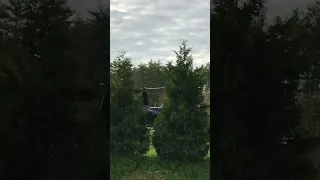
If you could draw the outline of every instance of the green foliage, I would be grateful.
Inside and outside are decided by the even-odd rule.
[[[107,33],[110,29],[110,13],[108,9],[100,9],[97,11],[89,11],[90,18],[86,22],[86,23],[90,29],[89,34],[89,40],[91,46],[85,48],[89,49],[90,55],[89,61],[88,65],[90,66],[90,70],[96,73],[90,73],[94,76],[94,81],[98,83],[107,82],[109,78],[110,56],[109,52],[110,50],[109,45],[110,47],[110,35]],[[89,42],[84,42],[87,43]]]
[[[107,33],[110,29],[110,15],[109,10],[101,9],[100,10],[88,12],[92,15],[91,18],[83,21],[79,20],[78,28],[82,29],[81,34],[75,39],[82,40],[82,49],[76,52],[79,56],[79,59],[84,58],[85,65],[83,67],[87,72],[80,79],[87,79],[87,82],[91,85],[92,89],[97,89],[97,85],[103,82],[106,86],[100,89],[104,92],[95,91],[96,92],[100,101],[103,93],[104,97],[108,98],[110,90],[108,86],[110,69],[110,53],[109,55],[110,47],[110,35]],[[109,166],[108,161],[109,156],[108,152],[110,148],[110,140],[108,136],[110,132],[109,121],[109,103],[105,100],[105,105],[100,112],[97,112],[97,116],[99,116],[102,110],[102,116],[96,119],[96,132],[98,132],[96,135],[96,142],[95,147],[91,145],[92,149],[94,150],[91,154],[96,157],[96,161],[91,161],[93,164],[88,166],[95,172],[102,173],[106,175],[107,170],[108,169],[104,168]],[[85,56],[83,56],[81,52],[85,52]],[[91,108],[98,108],[98,106],[95,106]],[[99,154],[94,152],[98,150]],[[95,178],[88,178],[91,179],[97,179]],[[90,44],[90,47],[87,46]]]
[[[141,64],[134,68],[133,76],[137,88],[148,87],[163,87],[165,84],[166,79],[166,75],[165,66],[160,63],[162,62],[158,61],[151,60],[146,64],[141,63]],[[164,103],[161,100],[162,94],[163,96],[163,91],[161,90],[149,90],[148,93],[149,101],[150,105],[156,105],[154,104],[160,105],[160,103]]]
[[[3,25],[1,29],[5,51],[1,53],[0,74],[5,75],[1,79],[1,87],[7,87],[1,90],[1,97],[6,97],[0,107],[5,114],[1,114],[1,124],[6,127],[0,131],[5,154],[1,154],[1,173],[1,179],[10,179],[33,178],[44,179],[50,177],[60,179],[68,173],[76,174],[79,178],[85,178],[87,174],[73,173],[76,169],[84,168],[86,164],[90,164],[90,147],[91,139],[94,129],[93,122],[81,122],[73,116],[79,111],[77,104],[87,98],[88,94],[80,84],[78,76],[80,72],[77,60],[74,56],[76,49],[73,43],[73,36],[68,19],[74,14],[65,1],[57,1],[49,0],[39,1],[29,0],[25,1],[13,0],[5,6],[0,18]],[[71,168],[60,168],[62,167],[73,167]]]
[[[216,165],[213,173],[218,180],[225,179],[313,179],[315,174],[311,161],[305,155],[312,146],[308,137],[301,136],[300,132],[294,131],[295,127],[299,126],[301,113],[296,101],[297,88],[300,76],[309,65],[303,54],[304,47],[299,18],[296,13],[290,19],[283,21],[278,19],[276,23],[267,27],[264,22],[263,1],[253,0],[244,2],[240,5],[230,4],[216,4],[215,13],[211,15],[213,29],[211,34],[213,41],[211,41],[213,48],[211,54],[212,60],[214,89],[211,94],[213,108],[211,113],[213,121],[212,138],[211,146],[212,150],[212,156]],[[281,143],[283,138],[294,138],[285,144]]]
[[[160,60],[157,61],[151,60],[147,63],[142,63],[135,67],[134,66],[133,73],[133,78],[135,82],[135,84],[137,88],[146,87],[164,87],[168,78],[168,73],[165,65],[161,64]],[[150,105],[156,105],[154,104],[161,105],[164,101],[164,91],[162,90],[150,90],[149,89],[148,94]],[[210,85],[210,62],[205,65],[201,66],[200,68],[206,80],[206,82],[205,89],[209,91]]]
[[[116,180],[121,180],[126,179],[131,180],[150,179],[159,179],[182,180],[201,180],[210,179],[210,157],[206,157],[205,161],[194,163],[187,164],[179,162],[162,161],[158,158],[154,148],[152,146],[149,152],[143,156],[126,157],[112,156],[111,154],[110,165],[110,175],[111,179]]]
[[[203,90],[205,83],[205,79],[202,72],[198,68],[194,70],[192,66],[193,60],[191,54],[191,48],[187,48],[185,40],[180,47],[179,52],[175,52],[177,59],[175,67],[172,63],[167,64],[169,80],[166,85],[166,97],[165,104],[161,112],[155,120],[155,130],[153,138],[153,144],[160,158],[166,159],[186,161],[194,161],[202,159],[207,155],[209,146],[209,135],[208,128],[209,118],[206,110],[206,106],[203,102]]]
[[[111,65],[110,72],[111,72],[110,93],[110,145],[110,149],[112,153],[124,155],[137,154],[143,154],[147,152],[149,148],[150,144],[150,135],[148,130],[145,124],[146,122],[146,116],[142,109],[140,99],[137,95],[132,77],[132,71],[133,66],[131,62],[130,58],[126,57],[125,52],[121,52],[121,53]]]

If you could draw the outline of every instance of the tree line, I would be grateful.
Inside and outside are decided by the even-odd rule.
[[[165,87],[166,81],[168,77],[166,69],[166,63],[161,63],[161,60],[156,61],[152,59],[146,63],[141,63],[137,65],[133,66],[133,72],[132,77],[135,82],[135,84],[137,88],[148,87]],[[165,94],[163,90],[149,90],[148,93],[150,104],[151,105],[160,105],[163,103],[164,99],[164,94]],[[210,84],[210,62],[208,62],[202,66],[201,70],[202,70],[204,74],[206,79],[205,88],[205,92],[209,92]]]

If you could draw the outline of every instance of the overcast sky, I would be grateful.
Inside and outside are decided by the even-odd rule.
[[[110,34],[111,42],[110,41],[111,61],[117,56],[120,49],[127,50],[129,56],[132,57],[133,64],[139,64],[142,62],[146,62],[151,59],[165,61],[170,60],[174,60],[174,55],[173,50],[176,50],[180,44],[182,39],[188,40],[188,44],[193,47],[194,55],[194,61],[196,65],[202,64],[208,62],[210,57],[209,49],[210,35],[209,18],[210,0],[117,0],[111,0],[111,30]],[[303,8],[308,4],[314,2],[314,0],[267,0],[266,6],[268,11],[267,16],[272,19],[276,15],[284,16],[291,12],[295,8]],[[77,11],[80,15],[85,16],[87,11],[97,8],[99,0],[69,0],[69,2]],[[101,1],[108,2],[106,0]]]
[[[112,61],[118,54],[119,49],[125,49],[135,65],[141,62],[148,62],[151,58],[165,63],[169,60],[175,60],[175,55],[173,50],[177,49],[183,39],[188,40],[188,44],[194,48],[194,61],[195,65],[203,64],[210,61],[209,45],[210,41],[210,30],[209,26],[210,20],[210,3],[206,0],[172,0],[174,1],[162,0],[153,1],[147,0],[111,0],[110,11],[110,26],[111,48],[110,52]]]
[[[159,60],[164,63],[170,60],[175,60],[175,55],[173,51],[177,49],[180,44],[182,39],[188,40],[188,44],[193,47],[195,65],[203,64],[210,61],[210,29],[209,25],[210,19],[209,15],[210,7],[210,0],[174,0],[170,1],[166,0],[111,0],[110,8],[111,16],[110,24],[111,23],[110,31],[111,43],[111,62],[119,53],[117,52],[121,49],[127,50],[129,56],[131,57],[134,64],[138,64],[149,61],[150,59]],[[276,15],[284,16],[289,13],[295,8],[304,8],[306,4],[312,2],[312,0],[269,0],[267,3],[268,16],[270,20]]]

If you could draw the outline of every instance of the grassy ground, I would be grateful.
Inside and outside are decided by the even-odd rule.
[[[165,162],[158,159],[154,148],[152,146],[149,152],[144,156],[138,156],[129,158],[117,157],[111,157],[111,166],[110,171],[112,180],[210,180],[210,162],[209,158],[210,154],[208,154],[208,158],[202,162],[190,164],[185,164],[169,162]]]

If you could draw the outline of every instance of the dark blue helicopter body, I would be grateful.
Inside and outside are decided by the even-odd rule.
[[[151,107],[149,104],[148,95],[146,91],[146,89],[162,89],[162,87],[160,88],[142,88],[142,93],[143,107],[147,115],[147,122],[145,122],[153,127],[154,127],[154,121],[156,118],[159,112],[161,111],[162,107],[163,106],[157,107]]]

